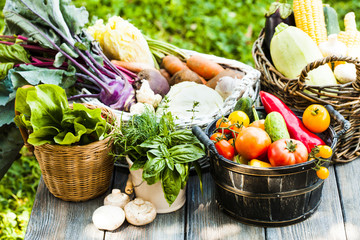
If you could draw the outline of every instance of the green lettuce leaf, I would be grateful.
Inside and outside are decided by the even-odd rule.
[[[29,53],[21,46],[19,44],[9,45],[4,44],[0,44],[0,62],[3,63],[11,63],[9,62],[16,63],[30,63],[29,57],[30,57]]]
[[[44,85],[40,85],[36,86],[34,91],[28,90],[26,98],[26,103],[22,103],[16,99],[16,105],[21,105],[28,104],[30,108],[31,112],[31,116],[30,120],[33,127],[34,132],[43,127],[53,126],[61,130],[61,123],[63,116],[63,111],[69,108],[67,98],[64,89],[55,85],[48,84]]]

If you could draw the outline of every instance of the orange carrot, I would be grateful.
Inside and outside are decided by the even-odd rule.
[[[155,69],[154,67],[145,63],[132,62],[128,62],[116,60],[111,60],[111,63],[120,67],[122,67],[132,72],[137,73],[141,72],[142,70],[149,69]]]
[[[184,62],[183,62],[178,58],[172,55],[166,55],[162,60],[162,64],[163,68],[167,70],[171,75],[173,75],[181,70],[185,68],[188,68]]]
[[[218,64],[199,55],[192,55],[187,61],[187,65],[190,69],[206,79],[210,79],[214,77],[219,73],[225,69]]]

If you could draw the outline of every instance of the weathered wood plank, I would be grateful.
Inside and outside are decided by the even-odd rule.
[[[204,239],[208,240],[223,239],[242,239],[246,240],[251,239],[265,239],[265,233],[264,228],[247,225],[240,223],[233,218],[227,215],[219,209],[215,201],[215,196],[214,183],[210,173],[203,173],[203,193],[202,195],[199,186],[199,181],[197,176],[193,176],[189,179],[187,196],[187,235],[186,239]]]
[[[85,239],[103,239],[104,235],[104,232],[97,230],[92,221],[92,214],[95,209],[101,205],[106,194],[92,200],[77,203],[64,201],[53,196],[46,187],[42,178],[41,179],[37,191],[29,223],[26,232],[25,239],[43,239],[47,240],[54,239],[78,239],[76,240]]]
[[[131,225],[126,222],[118,229],[112,232],[105,232],[105,238],[107,240],[114,239],[118,240],[119,239],[154,239],[159,240],[164,239],[168,240],[175,239],[184,239],[185,217],[185,207],[182,208],[172,213],[164,214],[158,214],[154,222],[144,226],[135,226]],[[123,193],[126,183],[128,173],[121,169],[117,169],[116,171],[113,188],[120,188]]]
[[[271,240],[284,239],[325,239],[330,240],[332,239],[337,240],[346,238],[339,196],[334,168],[332,166],[329,168],[330,172],[330,176],[325,181],[322,193],[322,201],[318,209],[311,217],[304,221],[290,226],[278,228],[267,228],[267,239]]]
[[[348,240],[356,240],[360,238],[360,216],[359,212],[360,206],[360,190],[359,186],[360,180],[360,160],[357,159],[349,163],[335,166],[335,171],[336,171],[341,201],[343,209],[346,235]]]

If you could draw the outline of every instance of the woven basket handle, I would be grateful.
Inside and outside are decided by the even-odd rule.
[[[340,61],[344,61],[348,63],[352,63],[355,64],[356,68],[356,76],[357,74],[356,81],[357,85],[360,86],[360,61],[351,57],[345,56],[338,57],[333,55],[334,56],[329,56],[325,58],[309,63],[302,71],[299,78],[299,82],[303,84],[310,71],[315,69],[322,65],[324,65],[331,62]],[[359,89],[359,87],[355,88],[358,89]]]
[[[30,144],[27,142],[29,135],[27,129],[23,127],[19,127],[20,132],[24,142],[25,147],[31,152],[35,151],[34,150],[34,146]],[[16,111],[16,100],[15,103],[15,116],[19,116],[20,114],[20,112]],[[30,85],[25,85],[21,88],[25,88],[34,87]]]

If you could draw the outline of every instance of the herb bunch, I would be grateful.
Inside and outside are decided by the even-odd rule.
[[[193,165],[200,179],[200,186],[202,190],[200,165],[196,161],[205,155],[205,148],[192,133],[189,129],[179,129],[174,122],[171,112],[165,112],[161,117],[157,117],[154,112],[148,110],[140,115],[135,115],[127,122],[122,122],[119,129],[112,135],[115,146],[115,154],[119,157],[125,157],[127,154],[134,163],[130,170],[143,169],[143,179],[150,185],[160,181],[162,185],[165,198],[170,205],[174,202],[180,190],[185,187],[189,176],[189,169]]]

